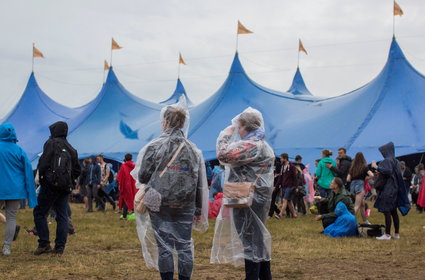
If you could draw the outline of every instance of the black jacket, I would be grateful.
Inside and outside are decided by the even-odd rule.
[[[51,134],[50,138],[45,142],[43,149],[43,153],[39,160],[38,166],[39,174],[42,184],[45,173],[51,168],[54,152],[54,145],[58,142],[66,146],[71,154],[72,164],[71,162],[72,170],[72,174],[71,172],[73,182],[77,179],[81,172],[81,168],[78,159],[78,154],[76,150],[69,144],[66,138],[68,133],[68,127],[67,123],[59,121],[53,124],[49,127]]]
[[[342,158],[337,158],[339,159],[339,163],[337,167],[332,166],[330,169],[335,176],[341,178],[343,181],[345,185],[346,183],[347,175],[348,175],[350,167],[351,167],[352,160],[351,157],[347,156],[346,156]]]

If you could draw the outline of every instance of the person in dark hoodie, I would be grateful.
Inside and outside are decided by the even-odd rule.
[[[100,166],[96,163],[96,158],[93,156],[88,159],[86,182],[88,197],[88,208],[87,212],[89,213],[93,212],[93,197],[98,202],[102,199],[99,195],[98,190],[100,189],[101,175],[101,170]]]
[[[44,145],[42,154],[39,160],[38,167],[40,179],[40,189],[38,197],[38,205],[34,210],[34,220],[39,238],[38,247],[33,254],[38,255],[52,252],[56,254],[62,254],[66,244],[68,232],[68,217],[69,213],[68,209],[68,200],[71,188],[73,183],[80,174],[81,168],[78,159],[78,152],[67,142],[68,127],[67,123],[59,121],[53,124],[49,127],[51,135]],[[47,223],[47,215],[51,208],[56,212],[56,220],[57,224],[55,244],[53,252],[50,245],[48,224]],[[61,180],[54,176],[56,165],[60,166],[69,166],[68,174],[71,176],[68,181],[69,187],[63,188],[59,188],[56,180]],[[56,161],[60,152],[61,156],[56,164]],[[61,164],[62,155],[64,159]]]
[[[385,234],[380,237],[377,237],[378,240],[390,240],[391,238],[398,239],[400,238],[399,232],[400,224],[397,209],[398,208],[403,216],[409,212],[410,208],[410,203],[408,197],[408,190],[404,183],[400,164],[395,157],[395,151],[393,142],[390,142],[378,148],[384,158],[385,159],[378,164],[378,177],[375,183],[375,187],[377,190],[377,198],[374,206],[385,216]],[[394,221],[395,233],[392,237],[391,235],[391,222]]]
[[[338,165],[333,167],[331,163],[326,163],[326,166],[335,174],[333,175],[342,179],[345,186],[346,186],[347,190],[349,190],[349,186],[347,186],[347,178],[352,162],[352,158],[347,155],[346,153],[346,149],[344,148],[339,148],[338,151],[338,156],[336,160],[337,164]]]

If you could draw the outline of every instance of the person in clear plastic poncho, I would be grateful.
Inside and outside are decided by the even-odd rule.
[[[256,182],[252,206],[245,208],[229,208],[223,205],[216,222],[211,257],[211,263],[233,263],[236,267],[245,263],[246,279],[271,279],[270,261],[271,257],[271,235],[264,225],[270,205],[273,185],[273,175],[275,155],[272,149],[264,139],[265,135],[263,118],[260,112],[252,108],[248,108],[243,112],[234,118],[231,125],[221,132],[217,140],[217,156],[219,160],[225,167],[225,182]]]
[[[204,161],[201,153],[194,144],[186,139],[189,120],[189,114],[182,106],[180,101],[177,105],[167,106],[161,112],[162,135],[148,143],[139,153],[135,168],[131,174],[136,180],[136,187],[145,189],[145,196],[144,201],[148,208],[146,213],[136,215],[138,236],[142,246],[143,256],[147,267],[159,270],[162,279],[173,279],[174,267],[178,268],[179,279],[190,279],[193,268],[194,251],[192,237],[192,228],[201,231],[206,231],[208,227],[208,189]],[[152,196],[150,193],[157,194]]]

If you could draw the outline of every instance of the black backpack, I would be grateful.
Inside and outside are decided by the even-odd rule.
[[[72,180],[72,158],[69,149],[66,144],[58,141],[54,141],[53,150],[53,156],[51,161],[51,165],[49,169],[46,173],[46,180],[48,184],[52,187],[52,190],[63,193],[70,193],[73,185]]]
[[[377,237],[382,236],[385,232],[385,227],[384,225],[368,224],[360,224],[358,227],[359,235],[362,237]]]

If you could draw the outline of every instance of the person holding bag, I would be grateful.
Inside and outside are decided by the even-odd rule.
[[[232,263],[236,266],[245,264],[246,280],[256,279],[268,280],[272,278],[270,265],[271,253],[271,236],[264,224],[266,220],[270,206],[273,186],[273,174],[275,157],[272,149],[264,139],[265,133],[262,115],[259,111],[249,107],[232,120],[232,125],[221,132],[217,140],[217,156],[221,164],[225,165],[225,175],[224,196],[231,199],[232,194],[240,192],[236,187],[246,186],[250,188],[251,202],[245,204],[241,203],[236,207],[223,201],[223,205],[217,218],[211,256],[211,263]]]
[[[178,263],[178,270],[179,280],[190,279],[193,269],[193,255],[192,228],[203,231],[208,228],[208,188],[204,161],[201,152],[186,138],[189,118],[188,111],[182,106],[181,102],[175,105],[165,107],[161,112],[161,121],[163,133],[149,143],[140,151],[135,168],[130,174],[136,179],[136,187],[140,189],[135,199],[137,230],[142,246],[142,251],[147,267],[158,269],[163,280],[173,279],[174,269],[174,262]],[[178,257],[177,261],[173,257],[175,251]]]

